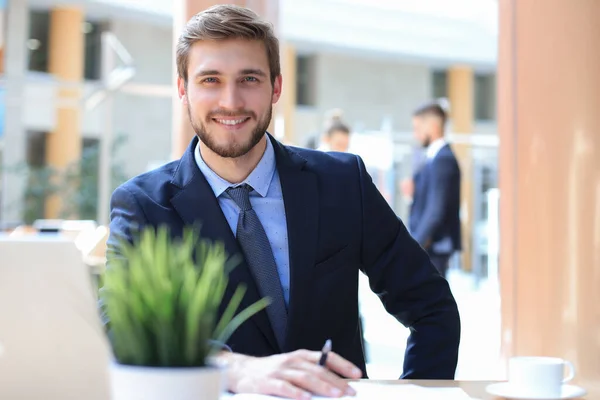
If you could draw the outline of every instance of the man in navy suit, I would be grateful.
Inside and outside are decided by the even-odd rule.
[[[245,260],[230,273],[226,302],[240,283],[248,285],[242,308],[267,295],[274,300],[269,307],[246,322],[228,339],[232,352],[224,352],[219,356],[228,366],[228,388],[234,392],[256,392],[300,399],[315,394],[337,398],[354,391],[342,377],[360,378],[366,371],[358,320],[358,274],[360,269],[369,276],[371,288],[379,295],[388,312],[410,329],[402,378],[454,379],[461,327],[457,307],[446,281],[437,273],[424,250],[412,238],[374,186],[361,159],[352,154],[322,152],[285,146],[265,132],[271,119],[272,105],[278,101],[282,88],[278,42],[270,26],[249,9],[221,4],[198,14],[187,25],[177,44],[178,94],[197,135],[181,159],[130,180],[118,188],[112,196],[108,260],[120,255],[119,240],[130,240],[140,227],[168,225],[173,235],[180,235],[185,226],[201,224],[203,237],[224,242],[229,254],[242,254]],[[321,346],[330,338],[334,346],[324,368],[318,365]]]
[[[446,277],[450,256],[461,249],[461,230],[459,214],[460,202],[460,169],[456,158],[451,148],[444,138],[444,130],[447,117],[443,108],[436,101],[424,105],[415,111],[413,118],[414,133],[417,140],[426,150],[425,157],[414,176],[414,190],[409,223],[411,234],[428,253],[432,262],[442,276]]]

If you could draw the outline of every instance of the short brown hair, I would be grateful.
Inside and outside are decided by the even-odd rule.
[[[328,128],[326,132],[326,136],[330,137],[335,133],[337,132],[349,135],[350,133],[350,128],[345,124],[340,121],[334,121]]]
[[[447,114],[443,107],[436,101],[432,101],[422,105],[414,111],[413,116],[417,117],[428,116],[435,116],[441,120],[441,126],[444,127],[446,123],[447,119]]]
[[[204,40],[221,40],[236,39],[259,40],[263,42],[265,46],[269,63],[271,83],[273,84],[276,78],[281,73],[279,49],[279,42],[274,33],[273,25],[263,20],[254,12],[250,9],[234,5],[216,5],[197,14],[189,20],[178,40],[176,47],[176,61],[178,74],[187,85],[188,77],[189,51],[194,43]]]

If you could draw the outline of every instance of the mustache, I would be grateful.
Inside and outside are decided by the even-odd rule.
[[[220,117],[248,117],[256,119],[256,115],[253,111],[249,110],[239,110],[235,111],[220,109],[218,109],[213,111],[209,112],[206,118],[208,120]]]

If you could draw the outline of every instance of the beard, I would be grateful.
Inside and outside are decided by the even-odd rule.
[[[272,105],[270,106],[266,115],[262,119],[258,119],[253,111],[243,110],[236,112],[221,110],[210,112],[206,117],[206,125],[192,116],[191,108],[188,103],[188,116],[192,127],[195,133],[205,146],[221,157],[226,158],[237,158],[245,155],[257,145],[265,134],[272,117]],[[258,121],[248,140],[240,143],[232,143],[227,146],[218,145],[212,133],[207,129],[207,125],[211,123],[214,117],[234,117],[238,116],[247,117]]]
[[[428,136],[424,138],[421,144],[423,148],[428,148],[431,143],[431,138]]]

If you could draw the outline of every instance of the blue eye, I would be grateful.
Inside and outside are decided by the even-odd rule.
[[[217,81],[217,79],[213,77],[211,77],[204,79],[203,82],[206,83],[216,83]]]
[[[244,77],[244,81],[249,82],[258,82],[258,79],[254,77],[250,76],[246,77]]]

